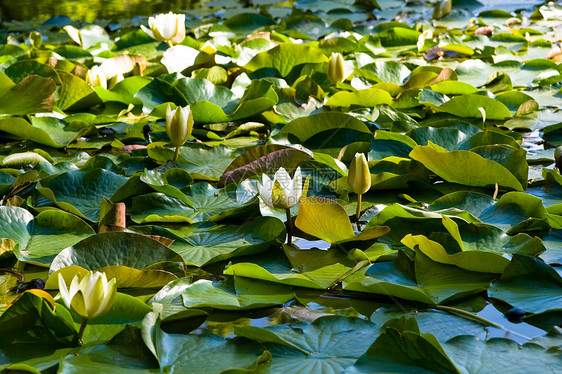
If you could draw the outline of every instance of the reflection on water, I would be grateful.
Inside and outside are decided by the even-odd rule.
[[[0,0],[0,17],[2,21],[19,20],[17,21],[36,20],[45,20],[57,15],[62,15],[67,16],[76,21],[92,22],[97,19],[127,18],[131,18],[135,16],[148,16],[157,13],[167,12],[171,11],[178,12],[195,8],[202,1],[198,0],[91,0],[87,1],[81,0],[20,0],[16,1],[12,0]]]
[[[491,304],[488,304],[483,310],[477,313],[479,316],[499,324],[508,330],[508,331],[489,326],[487,339],[496,337],[503,338],[507,338],[515,341],[521,344],[528,342],[530,339],[545,335],[545,331],[529,324],[523,322],[517,323],[510,322],[506,317]]]

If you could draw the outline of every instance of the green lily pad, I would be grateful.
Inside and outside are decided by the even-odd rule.
[[[279,242],[279,237],[284,236],[285,227],[279,220],[269,217],[264,217],[245,222],[241,226],[207,223],[198,224],[180,229],[170,230],[167,232],[175,241],[170,248],[181,255],[184,261],[188,264],[199,266],[239,256],[256,254],[267,250],[270,246]],[[165,235],[166,231],[161,233]]]
[[[112,172],[101,169],[96,169],[88,172],[76,171],[68,172],[60,175],[52,179],[43,186],[37,188],[49,201],[62,209],[86,218],[94,222],[98,220],[99,212],[99,207],[103,198],[109,198],[125,183],[126,179]]]
[[[370,88],[368,89],[360,90],[353,92],[341,91],[330,97],[324,105],[331,107],[335,107],[348,108],[352,106],[359,106],[372,107],[376,105],[384,104],[391,105],[394,101],[388,92],[377,88]]]
[[[271,362],[267,366],[267,372],[298,373],[316,371],[324,373],[342,372],[354,363],[356,359],[364,353],[377,336],[378,326],[360,319],[338,316],[319,317],[313,322],[301,322],[264,328],[249,326],[235,326],[235,334],[265,344],[272,354]]]
[[[282,77],[287,76],[295,66],[307,63],[323,63],[328,61],[328,58],[318,49],[305,45],[283,43],[271,49],[258,53],[243,67],[252,72],[264,68],[273,68],[277,70]]]
[[[443,112],[453,114],[460,117],[467,118],[482,118],[483,115],[479,108],[486,112],[485,118],[488,120],[504,120],[512,117],[508,108],[503,104],[497,100],[485,96],[473,94],[468,94],[455,97],[439,106],[438,109]]]
[[[494,161],[488,160],[473,152],[460,150],[451,152],[440,152],[429,146],[418,146],[409,154],[411,158],[422,163],[427,168],[447,181],[471,186],[486,187],[491,188],[497,183],[500,187],[511,189],[518,191],[523,191],[524,187],[508,169]]]
[[[216,189],[207,183],[201,182],[188,187],[183,191],[191,203],[191,207],[176,198],[159,193],[153,193],[134,197],[132,201],[132,220],[138,223],[147,222],[201,222],[207,220],[215,221],[226,217],[241,214],[247,209],[251,209],[249,202],[256,195],[247,193],[243,188],[239,194],[237,187],[232,184],[222,189]]]
[[[10,81],[11,84],[5,85],[9,78],[3,73],[2,79],[4,83],[2,86],[2,92],[0,92],[0,113],[4,114],[21,115],[44,112],[48,112],[52,111],[54,104],[54,95],[56,87],[55,81],[50,78],[45,78],[35,75],[29,75],[16,85]]]
[[[270,284],[259,281],[239,277],[235,277],[233,282],[215,282],[207,280],[200,280],[190,285],[183,290],[182,295],[183,303],[186,307],[195,308],[210,307],[220,309],[231,310],[250,309],[283,304],[295,296],[291,287],[275,284]]]
[[[170,261],[181,261],[181,257],[176,253],[158,242],[145,236],[137,234],[122,232],[109,232],[88,237],[74,245],[65,249],[58,254],[53,261],[50,268],[50,273],[71,265],[77,265],[89,270],[94,270],[102,268],[106,266],[114,266],[118,265],[125,266],[140,270],[143,270],[157,262]]]
[[[63,110],[80,110],[101,103],[101,101],[92,87],[84,80],[75,75],[64,72],[58,72],[61,82],[61,91],[56,102],[57,107]]]
[[[96,94],[104,103],[111,102],[118,102],[127,105],[131,103],[138,104],[142,103],[139,98],[135,98],[135,94],[151,82],[150,80],[144,77],[138,77],[134,76],[132,77],[128,77],[120,82],[119,82],[113,87],[108,90],[102,89],[100,87],[96,87]]]
[[[298,118],[284,126],[277,136],[280,137],[284,135],[294,136],[297,139],[307,148],[315,150],[319,152],[326,153],[333,157],[337,157],[342,147],[353,142],[362,142],[369,143],[373,137],[372,133],[364,123],[357,119],[347,114],[335,112],[324,112],[306,117]]]
[[[192,335],[172,334],[167,334],[160,329],[160,324],[157,313],[150,312],[143,322],[143,339],[157,359],[162,370],[188,371],[207,374],[237,370],[254,371],[259,363],[266,360],[268,356],[264,351],[262,346],[250,340],[227,340],[213,334]]]
[[[43,291],[34,290],[23,293],[19,299],[4,313],[0,317],[0,331],[3,337],[0,347],[6,346],[13,342],[25,343],[25,342],[33,344],[39,342],[60,348],[69,346],[75,338],[75,331],[60,316],[54,305],[50,304],[54,301],[51,296]],[[50,297],[50,301],[47,300],[44,295]]]
[[[493,284],[488,291],[489,295],[492,297],[503,300],[513,306],[532,313],[541,313],[553,309],[560,309],[562,281],[561,277],[553,268],[539,260],[528,256],[514,255],[512,260],[505,270],[501,279]]]
[[[454,373],[458,372],[451,360],[443,351],[442,347],[434,336],[430,334],[420,334],[417,323],[413,317],[407,320],[404,318],[391,320],[386,324],[378,338],[348,371],[350,373],[383,373],[387,372],[400,373],[414,372],[425,374],[437,372],[442,373]],[[423,351],[423,355],[418,354]]]
[[[343,280],[343,288],[350,291],[373,293],[424,303],[431,305],[445,303],[453,299],[480,292],[486,289],[493,278],[490,274],[479,274],[463,270],[455,266],[436,263],[430,259],[420,251],[416,250],[414,263],[415,269],[415,280],[411,274],[399,268],[400,263],[392,263],[388,262],[376,263],[353,274]]]
[[[81,219],[69,213],[57,210],[50,210],[39,213],[26,227],[29,237],[27,242],[20,242],[20,245],[14,250],[16,256],[19,260],[44,266],[49,266],[56,255],[65,248],[73,245],[86,238],[95,234],[94,230],[85,222]]]
[[[366,260],[366,255],[358,259],[338,248],[331,248],[327,250],[314,249],[304,250],[285,245],[284,250],[286,255],[279,253],[268,253],[254,257],[253,262],[239,262],[228,267],[224,272],[225,274],[257,279],[288,285],[318,289],[326,289],[347,275],[357,266],[365,266],[368,262],[360,262]]]
[[[0,130],[4,131],[22,138],[41,144],[56,148],[61,148],[67,146],[74,140],[89,130],[90,126],[86,123],[77,121],[69,123],[52,117],[31,117],[32,124],[21,118],[14,117],[0,120]]]
[[[372,226],[367,228],[356,236],[354,232],[349,218],[345,210],[334,200],[317,197],[310,197],[306,198],[301,198],[299,210],[295,223],[296,227],[308,234],[333,244],[351,241],[372,240],[382,236],[389,231],[388,227],[380,226],[376,227]]]

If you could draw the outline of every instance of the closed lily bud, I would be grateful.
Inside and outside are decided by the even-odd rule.
[[[105,74],[102,69],[98,66],[93,66],[87,73],[86,78],[86,82],[91,86],[95,88],[96,87],[102,87],[106,89],[107,89],[107,79]]]
[[[111,308],[116,294],[116,281],[114,277],[109,283],[104,272],[93,272],[89,271],[81,280],[78,274],[73,279],[69,289],[67,287],[62,274],[59,273],[59,288],[61,297],[66,307],[72,310],[83,318],[90,319],[106,314]]]
[[[171,110],[170,106],[168,105],[166,113],[166,132],[171,141],[174,146],[179,147],[183,145],[191,135],[194,123],[193,115],[189,106],[183,107],[178,107],[174,110]]]
[[[156,40],[162,42],[168,43],[169,45],[181,43],[186,36],[185,21],[185,14],[175,14],[171,12],[167,14],[160,14],[149,18],[149,23],[150,29],[147,28],[141,25],[142,30]]]
[[[329,59],[328,64],[328,78],[334,83],[339,82],[343,82],[345,77],[344,76],[344,69],[343,58],[340,53],[333,53]]]
[[[29,38],[31,46],[35,48],[40,48],[42,44],[42,34],[36,31],[32,31],[29,35]]]
[[[302,195],[303,190],[302,185],[302,177],[300,167],[297,168],[292,179],[285,169],[281,167],[275,174],[274,179],[270,179],[267,175],[263,174],[262,181],[263,185],[258,182],[258,190],[261,197],[266,205],[272,208],[281,209],[289,209],[298,203]]]
[[[371,176],[369,168],[366,157],[363,153],[356,153],[354,158],[351,163],[349,170],[347,181],[349,186],[354,193],[360,195],[366,193],[370,189],[371,185]]]
[[[554,157],[556,165],[559,169],[562,167],[562,146],[558,146],[555,150],[554,153]]]

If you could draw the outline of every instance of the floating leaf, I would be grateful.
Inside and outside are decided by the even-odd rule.
[[[440,152],[429,146],[416,146],[410,154],[410,157],[417,161],[421,162],[427,168],[447,181],[472,186],[476,186],[492,188],[497,183],[500,187],[521,191],[525,189],[511,172],[503,166],[494,161],[488,160],[473,152],[467,151]]]
[[[284,77],[288,75],[295,66],[307,63],[323,63],[328,61],[328,58],[319,50],[309,46],[305,45],[283,43],[269,50],[261,52],[252,58],[244,67],[246,69],[250,71],[255,71],[259,69],[270,67],[275,69]]]
[[[67,266],[78,265],[83,267],[88,270],[94,270],[109,266],[120,265],[142,270],[158,262],[167,261],[181,261],[181,257],[176,253],[158,242],[145,236],[137,234],[122,232],[107,232],[109,233],[98,234],[85,239],[74,245],[65,249],[58,254],[53,261],[50,268],[51,273]]]

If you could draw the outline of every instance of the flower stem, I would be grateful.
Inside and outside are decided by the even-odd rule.
[[[179,157],[180,151],[180,147],[178,147],[180,146],[176,147],[173,159],[173,162],[176,163]]]
[[[80,342],[80,344],[84,344],[82,342],[82,338],[85,328],[87,324],[88,320],[87,318],[83,318],[81,324],[78,334],[78,339]]]
[[[173,45],[171,41],[169,40],[167,40],[166,43],[167,43],[169,47],[173,47]]]
[[[291,214],[290,209],[286,209],[287,223],[287,244],[289,244],[289,246],[292,242],[292,229],[293,227],[292,222],[292,218]]]
[[[444,311],[455,314],[463,316],[486,325],[488,325],[505,330],[507,330],[504,327],[489,320],[484,318],[477,315],[461,309],[443,305],[435,305],[430,308]]]
[[[356,215],[356,219],[358,231],[361,231],[361,226],[359,220],[361,210],[362,194],[358,194],[357,197],[357,202]]]

